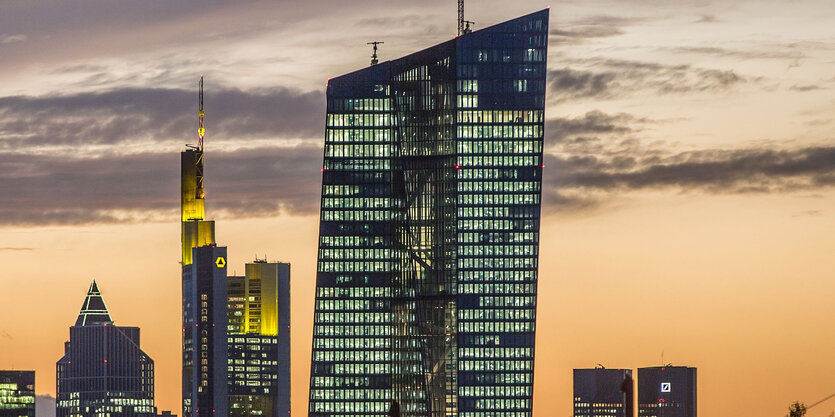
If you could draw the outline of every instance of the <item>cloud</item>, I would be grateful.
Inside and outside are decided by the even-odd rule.
[[[801,50],[806,49],[797,44],[753,44],[737,49],[708,46],[688,46],[661,48],[661,50],[684,54],[691,54],[708,55],[729,58],[735,58],[744,60],[753,59],[765,59],[788,60],[795,61],[806,57],[806,54]],[[813,45],[806,45],[807,48]]]
[[[25,247],[0,247],[0,251],[33,251],[34,249],[35,248]]]
[[[795,91],[804,92],[820,90],[825,89],[825,88],[819,85],[813,84],[811,84],[805,85],[796,84],[789,88]]]
[[[119,89],[102,92],[90,92],[67,95],[23,96],[0,97],[0,149],[57,145],[111,145],[131,143],[169,141],[177,137],[181,141],[188,141],[196,136],[197,92],[193,90],[148,88],[144,89]],[[256,92],[225,88],[215,88],[205,93],[207,138],[238,140],[256,137],[319,138],[323,135],[324,94],[320,92],[301,92],[283,88],[274,88]]]
[[[0,225],[37,225],[110,223],[178,220],[179,196],[179,158],[177,153],[148,152],[123,155],[114,153],[91,157],[69,157],[49,154],[43,155],[0,154],[0,192],[4,197],[0,202]],[[300,145],[292,147],[276,147],[206,152],[205,181],[207,193],[207,213],[211,216],[253,217],[280,214],[310,214],[315,212],[318,204],[322,150],[316,146]]]
[[[9,44],[17,42],[22,42],[27,40],[27,36],[22,34],[11,35],[5,34],[0,34],[0,44]]]
[[[633,132],[636,128],[638,123],[646,123],[647,119],[639,119],[629,114],[623,113],[613,115],[602,112],[598,110],[588,112],[581,117],[577,118],[556,118],[548,119],[545,125],[547,138],[546,145],[562,144],[562,146],[569,146],[567,140],[576,135],[600,134],[615,133],[628,133]]]
[[[549,71],[550,98],[560,101],[585,98],[606,99],[618,98],[638,94],[677,94],[707,92],[726,92],[740,85],[754,80],[741,76],[731,70],[723,70],[699,68],[688,65],[668,65],[657,63],[609,59],[597,59],[578,62],[590,68],[584,69],[565,68]]]
[[[711,14],[703,14],[693,23],[716,23],[721,21],[715,16],[716,15]]]
[[[828,145],[785,148],[775,144],[766,144],[744,148],[724,149],[682,150],[673,145],[660,142],[647,144],[636,137],[647,120],[626,114],[610,115],[596,111],[577,118],[552,121],[546,123],[546,143],[552,144],[545,152],[545,163],[548,169],[543,186],[544,209],[554,211],[584,211],[595,210],[632,192],[669,190],[677,192],[720,194],[782,193],[807,192],[835,186],[835,147]]]
[[[56,399],[50,395],[46,394],[47,395],[36,395],[36,417],[56,417]]]
[[[617,36],[624,33],[623,28],[644,21],[644,19],[602,15],[600,16],[592,16],[575,20],[562,24],[558,23],[554,23],[555,28],[551,29],[550,34],[550,42],[553,44],[580,44],[591,39]]]

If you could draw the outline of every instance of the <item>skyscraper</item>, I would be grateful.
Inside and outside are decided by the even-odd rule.
[[[97,285],[93,280],[74,326],[70,327],[70,340],[65,343],[65,354],[57,363],[57,417],[156,417],[154,401],[154,361],[140,349],[140,329],[136,327],[115,326]]]
[[[22,371],[0,370],[0,417],[35,417],[36,413],[35,392],[35,371]]]
[[[185,316],[188,321],[183,326],[192,331],[189,339],[191,343],[184,348],[184,359],[191,365],[188,380],[191,385],[185,386],[186,375],[184,375],[184,404],[188,398],[189,411],[184,410],[184,416],[227,416],[227,336],[226,332],[227,320],[227,248],[214,245],[193,248],[193,264],[183,268],[191,273],[184,282],[184,292],[191,295],[188,303],[191,308]]]
[[[229,276],[228,281],[228,325],[227,330],[228,352],[229,417],[258,415],[271,417],[288,416],[290,412],[290,299],[290,265],[286,263],[268,263],[263,259],[245,265],[245,276]]]
[[[549,10],[544,10],[464,35],[416,53],[329,80],[327,91],[327,110],[309,410],[311,416],[384,416],[395,401],[403,416],[518,417],[531,416],[542,162],[542,151]]]
[[[683,366],[663,366],[659,367],[638,368],[638,417],[697,417],[697,368]]]
[[[634,406],[632,370],[628,369],[606,369],[601,367],[593,369],[574,369],[574,417],[632,417],[634,412]]]
[[[195,398],[199,393],[204,404],[213,404],[215,399],[206,399],[215,391],[209,389],[209,374],[214,375],[216,363],[210,362],[209,352],[217,352],[213,345],[216,338],[208,335],[225,332],[225,316],[222,321],[221,331],[217,332],[209,327],[215,322],[216,314],[226,314],[225,279],[220,285],[223,290],[214,291],[214,275],[221,273],[225,274],[225,267],[218,272],[213,269],[215,247],[201,252],[205,257],[198,272],[193,257],[197,247],[213,247],[215,240],[214,221],[205,221],[205,208],[203,144],[204,133],[203,80],[202,75],[199,82],[199,112],[198,145],[189,147],[181,153],[181,190],[182,294],[182,381],[183,417],[190,417],[195,409]],[[214,296],[214,292],[221,292],[224,297],[218,306],[214,298],[208,299],[210,293]],[[225,370],[225,334],[223,334],[222,365]],[[215,409],[211,406],[203,406],[203,412],[208,413]],[[212,313],[208,313],[208,306],[211,302],[213,309]],[[199,285],[203,293],[196,292]],[[222,255],[225,260],[225,248]],[[202,281],[197,283],[197,276]],[[212,388],[216,387],[213,381]],[[225,382],[221,386],[225,388]]]

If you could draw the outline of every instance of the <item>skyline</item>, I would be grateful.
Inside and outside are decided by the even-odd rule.
[[[835,310],[827,300],[833,292],[832,240],[833,164],[833,49],[832,8],[821,2],[678,3],[661,7],[655,2],[610,3],[598,1],[552,7],[546,132],[538,352],[534,413],[571,409],[571,369],[595,364],[645,366],[665,361],[699,367],[702,413],[732,410],[739,416],[781,412],[794,399],[814,401],[833,392],[824,384],[835,371],[826,353],[835,337],[820,329]],[[194,77],[205,72],[209,212],[219,221],[216,241],[229,247],[230,273],[259,253],[294,265],[293,386],[306,386],[312,326],[312,309],[325,79],[366,66],[371,50],[364,42],[380,38],[382,62],[454,37],[454,3],[442,2],[396,9],[368,1],[322,7],[225,6],[215,1],[196,13],[188,3],[145,8],[129,5],[95,9],[91,0],[59,20],[64,9],[14,2],[1,5],[0,126],[0,228],[3,294],[39,292],[32,320],[40,323],[37,332],[9,317],[26,308],[24,297],[2,297],[0,349],[37,368],[39,394],[54,386],[48,365],[58,359],[70,314],[77,314],[74,293],[93,277],[103,283],[116,317],[144,329],[144,349],[157,360],[159,409],[178,409],[178,386],[165,387],[178,373],[179,305],[177,263],[177,153],[184,143],[193,143],[196,107]],[[496,2],[468,3],[467,12],[479,28],[547,6],[533,1],[511,6]],[[800,381],[790,387],[769,387],[759,366],[778,356],[769,373]],[[162,291],[160,311],[142,312],[140,299]],[[294,415],[305,409],[307,389],[295,389]],[[608,340],[636,340],[614,351]],[[212,27],[204,46],[195,35]],[[802,347],[788,344],[798,336],[810,342]],[[148,29],[129,21],[129,15],[152,25]],[[768,32],[779,15],[780,33]],[[657,300],[653,306],[623,300]],[[144,45],[126,42],[143,34]],[[324,39],[340,39],[329,50]],[[287,48],[270,48],[278,38]],[[4,354],[0,369],[12,365]]]

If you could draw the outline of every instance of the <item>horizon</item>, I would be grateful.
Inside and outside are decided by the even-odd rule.
[[[668,363],[697,367],[701,414],[754,416],[784,412],[794,400],[811,404],[835,391],[835,360],[828,360],[835,332],[820,331],[833,314],[835,202],[835,8],[822,0],[660,3],[650,0],[593,0],[550,7],[543,184],[534,398],[534,415],[569,414],[573,368],[632,368]],[[206,217],[216,221],[217,244],[227,246],[230,275],[258,256],[291,264],[293,417],[307,412],[327,79],[368,67],[372,40],[380,40],[380,61],[390,61],[456,37],[455,4],[444,0],[412,4],[320,0],[294,3],[198,1],[159,5],[117,4],[94,0],[72,6],[53,0],[31,3],[21,0],[0,4],[0,191],[0,286],[0,368],[36,369],[36,395],[55,397],[55,367],[90,282],[95,278],[116,325],[140,327],[143,350],[156,362],[156,408],[180,414],[180,280],[179,151],[197,140],[197,78],[206,75]],[[512,4],[487,0],[467,3],[467,17],[476,21],[476,30],[549,7],[539,0]],[[809,411],[808,417],[828,416],[835,404],[826,402]]]

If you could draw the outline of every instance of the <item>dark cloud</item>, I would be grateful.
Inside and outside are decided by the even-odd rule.
[[[590,69],[581,69],[565,68],[549,71],[549,82],[551,97],[559,101],[584,98],[611,99],[637,94],[677,94],[703,92],[723,92],[752,80],[739,75],[732,71],[698,68],[687,65],[666,65],[657,63],[607,59],[581,61]]]
[[[97,93],[82,93],[70,95],[14,96],[0,98],[0,147],[34,147],[46,145],[109,145],[139,141],[167,141],[177,138],[185,142],[196,136],[197,94],[195,90],[169,89],[120,89]],[[231,140],[258,137],[320,138],[323,134],[324,94],[319,92],[301,92],[280,88],[276,88],[253,92],[224,88],[216,88],[206,91],[205,98],[207,137]]]
[[[575,129],[546,127],[546,143],[552,143],[545,155],[545,163],[548,169],[543,190],[547,209],[564,211],[593,210],[614,200],[619,195],[645,190],[672,190],[678,192],[698,192],[718,194],[775,193],[806,192],[835,186],[835,146],[815,146],[784,149],[772,144],[740,149],[711,149],[695,151],[682,151],[666,143],[645,144],[635,136],[646,121],[627,114],[609,115],[599,112],[592,112],[580,118],[557,121],[556,126],[579,126]]]
[[[546,145],[552,145],[571,146],[566,142],[571,139],[575,140],[583,138],[575,136],[580,135],[618,133],[628,133],[633,131],[637,128],[637,124],[647,122],[647,119],[638,119],[631,115],[623,113],[613,115],[602,112],[598,110],[588,112],[581,117],[577,118],[556,118],[548,119],[545,125],[547,138]]]
[[[796,84],[789,88],[795,91],[804,92],[820,90],[825,89],[825,88],[819,85],[814,84],[802,85]]]
[[[617,36],[623,34],[623,29],[628,26],[644,21],[643,19],[603,15],[605,16],[591,16],[565,23],[555,22],[550,32],[550,42],[553,44],[579,44],[594,38],[601,38]]]
[[[58,155],[36,155],[0,154],[0,192],[4,197],[0,202],[0,225],[15,225],[80,224],[171,220],[177,219],[179,203],[179,156],[175,153],[143,153],[125,155],[107,154],[92,158],[75,158]],[[213,151],[206,154],[207,211],[210,216],[249,217],[282,213],[307,214],[315,212],[318,204],[322,150],[314,146],[297,146],[238,150],[229,152]]]
[[[806,57],[802,47],[796,44],[789,44],[785,45],[757,45],[749,46],[743,49],[736,49],[719,47],[693,46],[688,46],[664,48],[662,50],[676,53],[708,55],[728,58],[749,59],[765,59],[788,60],[795,61]]]

